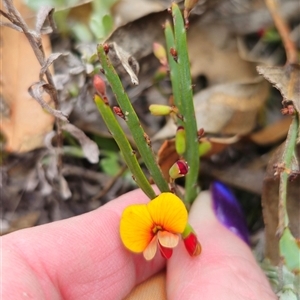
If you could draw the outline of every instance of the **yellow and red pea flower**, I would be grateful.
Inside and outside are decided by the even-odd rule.
[[[179,244],[180,236],[186,230],[188,222],[188,213],[182,201],[175,195],[171,193],[162,193],[147,204],[140,204],[128,206],[123,212],[120,224],[120,233],[122,242],[126,248],[135,253],[143,253],[144,258],[147,260],[153,259],[156,253],[158,247],[163,257],[168,258],[172,257],[173,249]],[[191,253],[196,251],[188,250]]]

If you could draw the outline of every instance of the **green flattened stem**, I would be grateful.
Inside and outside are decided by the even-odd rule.
[[[285,171],[291,169],[292,161],[295,154],[295,149],[298,135],[299,135],[298,128],[299,130],[299,117],[297,113],[293,118],[286,141],[285,147],[283,155],[283,161],[285,169],[280,175],[279,192],[279,204],[278,208],[279,212],[279,220],[278,231],[280,235],[279,246],[280,256],[284,258],[284,262],[288,269],[296,274],[300,272],[300,264],[299,260],[300,254],[300,248],[299,243],[292,234],[288,226],[289,224],[289,219],[287,209],[287,194],[288,180],[289,174]]]
[[[197,132],[197,125],[195,115],[193,100],[192,81],[191,83],[190,65],[187,47],[186,31],[182,14],[177,4],[172,3],[172,13],[174,24],[175,46],[177,53],[177,72],[179,79],[176,79],[179,84],[180,102],[179,105],[175,102],[183,116],[184,126],[186,133],[186,149],[185,158],[190,168],[189,172],[186,177],[185,186],[185,200],[189,203],[193,202],[198,193],[197,185],[198,175],[200,163],[199,156]],[[170,66],[172,68],[171,63]]]
[[[176,106],[179,110],[181,113],[182,109],[182,101],[180,89],[180,78],[178,69],[178,65],[171,54],[170,51],[171,48],[175,48],[175,43],[173,30],[171,25],[169,21],[166,21],[165,24],[165,31],[164,29],[167,48],[169,68],[170,70],[170,77],[172,86],[172,90],[174,99],[174,102]],[[180,124],[180,119],[179,122]]]
[[[94,100],[99,111],[108,129],[112,135],[119,147],[121,151],[125,161],[135,180],[137,184],[144,192],[150,199],[157,197],[149,182],[142,170],[140,166],[132,148],[128,140],[110,107],[99,95],[95,95]]]
[[[99,44],[97,48],[98,56],[106,77],[115,95],[117,101],[119,105],[125,116],[126,121],[129,129],[134,139],[138,150],[156,185],[157,185],[161,192],[166,192],[170,191],[167,181],[165,180],[161,171],[156,161],[155,156],[150,145],[146,142],[145,137],[147,137],[143,129],[127,95],[125,92],[119,77],[116,72],[104,50],[103,45]]]

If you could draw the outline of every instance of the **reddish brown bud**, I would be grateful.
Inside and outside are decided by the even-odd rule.
[[[178,60],[178,54],[176,49],[172,47],[170,49],[170,53],[175,61],[176,63]]]
[[[105,43],[103,46],[104,51],[107,55],[108,54],[110,47],[108,43]]]
[[[286,167],[284,162],[280,162],[282,163],[277,163],[273,165],[274,172],[274,176],[278,176],[279,175],[285,171],[287,171]]]
[[[281,110],[282,114],[285,115],[293,115],[295,113],[295,109],[293,105],[294,104],[288,104],[287,106],[282,109]]]
[[[93,85],[95,89],[98,94],[104,97],[106,96],[106,86],[104,81],[97,73],[95,76],[94,74],[93,81]]]
[[[200,128],[197,133],[198,140],[200,140],[205,134],[205,132],[203,128]]]
[[[149,136],[144,132],[144,138],[148,146],[151,147],[151,141]]]
[[[115,107],[114,105],[113,110],[115,113],[117,115],[123,119],[125,120],[125,116],[123,112],[120,107],[116,106]]]

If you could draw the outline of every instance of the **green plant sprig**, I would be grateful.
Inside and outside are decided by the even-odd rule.
[[[125,117],[126,122],[134,140],[136,144],[138,150],[146,166],[156,185],[157,185],[161,192],[166,192],[170,191],[168,184],[163,175],[158,165],[153,152],[150,144],[146,142],[145,137],[147,136],[144,131],[135,112],[129,99],[124,89],[119,77],[116,72],[109,59],[105,52],[104,48],[101,43],[97,48],[98,56],[106,77],[110,85],[118,103]]]
[[[99,111],[108,129],[112,135],[119,147],[123,156],[123,157],[137,184],[151,200],[156,197],[156,195],[148,180],[142,170],[139,164],[135,154],[124,132],[107,102],[99,95],[95,95],[94,100]]]
[[[195,199],[198,193],[197,185],[198,175],[200,164],[198,149],[197,125],[195,116],[192,85],[190,70],[190,64],[187,47],[186,29],[181,11],[176,3],[172,3],[172,13],[174,25],[174,33],[175,49],[177,52],[177,61],[176,65],[170,62],[170,68],[174,68],[174,75],[180,78],[175,81],[179,81],[179,85],[180,98],[177,94],[177,100],[175,95],[174,99],[181,102],[178,103],[180,112],[183,117],[184,126],[186,133],[186,141],[187,145],[186,147],[187,151],[185,155],[185,158],[190,168],[185,180],[185,201],[188,203],[192,203]],[[170,33],[168,33],[168,38],[170,38]],[[172,82],[172,86],[176,84]],[[179,93],[176,89],[175,93]]]
[[[284,258],[284,263],[287,267],[290,270],[296,274],[300,272],[300,264],[299,260],[300,254],[300,248],[298,242],[292,234],[289,228],[289,220],[287,208],[287,197],[288,181],[289,175],[286,170],[291,170],[292,162],[295,155],[295,149],[298,135],[299,135],[298,128],[299,130],[299,117],[297,113],[296,113],[293,118],[288,134],[285,145],[283,156],[283,162],[285,170],[280,173],[279,192],[279,197],[278,214],[279,212],[278,232],[280,236],[279,245],[280,256]]]

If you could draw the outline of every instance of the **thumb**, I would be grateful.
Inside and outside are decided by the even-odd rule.
[[[233,233],[222,225],[217,219],[213,211],[212,206],[211,193],[206,191],[199,194],[191,209],[189,222],[197,233],[198,239],[202,246],[202,253],[196,257],[190,257],[187,253],[182,242],[177,248],[167,265],[167,289],[168,299],[220,299],[224,300],[247,299],[277,299],[273,293],[267,280],[254,258],[248,245]]]

